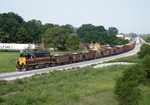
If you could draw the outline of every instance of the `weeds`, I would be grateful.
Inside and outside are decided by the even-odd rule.
[[[32,104],[38,105],[42,104],[51,105],[77,105],[75,104],[86,105],[99,104],[99,103],[103,105],[116,105],[116,100],[115,100],[113,91],[115,84],[116,78],[120,76],[121,75],[123,70],[127,68],[129,66],[114,65],[116,66],[111,66],[103,68],[99,68],[95,69],[90,66],[83,68],[75,68],[78,70],[62,71],[54,71],[40,76],[38,75],[29,78],[25,78],[23,83],[20,83],[20,79],[10,83],[6,83],[6,85],[2,85],[0,91],[0,95],[2,96],[15,92],[17,93],[9,95],[6,97],[2,97],[1,102],[5,104],[6,105],[15,104],[19,104],[23,105]]]

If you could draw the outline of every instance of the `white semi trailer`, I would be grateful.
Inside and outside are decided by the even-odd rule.
[[[35,49],[35,45],[33,44],[21,44],[7,43],[0,43],[0,49],[3,50],[20,50],[20,52],[21,52],[26,49],[28,48],[31,49]]]

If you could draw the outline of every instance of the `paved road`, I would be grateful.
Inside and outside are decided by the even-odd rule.
[[[92,67],[95,68],[101,68],[114,65],[132,65],[137,63],[133,63],[123,62],[115,62],[113,63],[108,63],[100,64]]]
[[[54,70],[58,70],[69,69],[75,67],[83,67],[93,64],[104,63],[102,62],[112,60],[114,59],[128,56],[136,54],[139,50],[140,51],[141,44],[139,40],[139,38],[137,38],[136,45],[134,49],[128,52],[121,54],[113,56],[107,57],[102,58],[88,61],[76,63],[65,65],[58,66],[54,67],[52,67],[41,69],[29,71],[19,72],[18,71],[14,72],[2,73],[0,75],[0,80],[13,80],[19,78],[29,77],[36,74],[39,74],[53,71]],[[143,43],[144,43],[143,39],[142,42]]]

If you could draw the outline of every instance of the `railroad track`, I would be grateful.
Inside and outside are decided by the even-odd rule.
[[[106,57],[93,60],[85,61],[86,62],[81,62],[70,64],[64,65],[53,67],[46,68],[34,70],[29,71],[17,72],[19,71],[14,72],[2,73],[0,73],[0,80],[14,80],[18,78],[19,79],[32,76],[36,74],[38,74],[50,72],[56,70],[60,70],[69,69],[75,67],[83,67],[93,64],[104,63],[102,62],[112,60],[114,59],[128,56],[136,54],[139,50],[140,51],[141,44],[145,43],[141,38],[137,38],[136,41],[136,45],[134,49],[128,52],[117,55]]]

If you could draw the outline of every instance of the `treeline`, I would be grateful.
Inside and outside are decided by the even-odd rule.
[[[60,49],[76,49],[79,42],[86,43],[97,42],[101,44],[119,45],[128,43],[128,41],[123,39],[118,38],[117,39],[116,34],[118,34],[118,29],[114,27],[109,27],[109,29],[107,30],[102,26],[95,26],[91,24],[85,24],[81,26],[78,28],[76,28],[69,24],[64,25],[60,26],[55,24],[47,23],[43,25],[40,20],[33,20],[35,19],[26,22],[22,17],[17,14],[16,14],[12,12],[8,12],[10,13],[6,13],[0,14],[0,42],[5,43],[34,43],[39,44],[43,42],[44,42],[46,47],[52,46],[55,48]],[[71,46],[68,44],[72,42],[73,37],[75,39],[73,43],[71,44],[76,44],[72,46]]]
[[[150,43],[150,34],[145,34],[147,35],[143,35],[141,36],[145,41]]]
[[[41,21],[37,20],[33,20],[26,22],[24,21],[22,17],[12,12],[8,12],[10,13],[6,13],[0,14],[0,41],[4,43],[41,43],[42,36],[48,28],[54,27],[54,25],[52,24],[48,24],[42,25]]]

